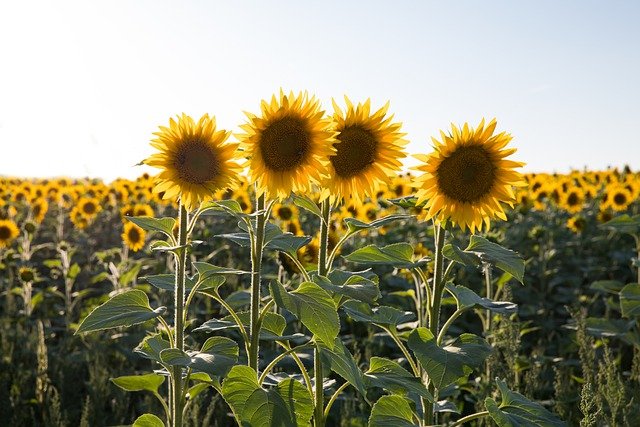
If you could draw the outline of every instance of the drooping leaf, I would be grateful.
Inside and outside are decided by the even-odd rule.
[[[391,215],[380,218],[368,223],[363,222],[355,218],[348,217],[344,219],[345,224],[350,232],[354,232],[374,228],[378,228],[389,224],[395,221],[402,220],[410,219],[412,217],[410,215],[398,214],[394,214],[396,215]]]
[[[348,278],[344,283],[340,285],[332,283],[330,279],[323,276],[313,275],[314,282],[331,294],[335,294],[368,303],[374,303],[381,295],[379,289],[378,284],[361,276],[353,275]]]
[[[161,362],[160,352],[166,349],[170,348],[170,343],[166,340],[164,340],[160,334],[156,334],[145,337],[143,340],[134,350],[136,352],[140,354],[149,359],[153,360],[157,362]]]
[[[277,236],[270,240],[265,246],[266,249],[269,249],[287,253],[293,257],[296,257],[298,250],[305,246],[312,240],[312,236],[296,236],[289,232]]]
[[[267,390],[261,388],[257,381],[257,373],[250,367],[237,365],[232,368],[222,386],[222,395],[229,405],[241,426],[264,427],[280,426],[285,427],[300,427],[308,425],[312,415],[313,401],[306,388],[300,383],[293,379],[285,379],[274,388]]]
[[[499,406],[493,399],[489,398],[485,399],[485,405],[491,417],[499,427],[559,427],[567,425],[556,416],[541,405],[528,399],[519,393],[509,390],[505,383],[500,380],[496,380],[497,384],[500,390],[502,400]]]
[[[148,373],[150,374],[127,376],[123,376],[115,378],[111,378],[112,382],[119,387],[127,391],[141,391],[145,390],[157,393],[159,386],[163,384],[165,380],[164,376],[154,373]]]
[[[387,199],[387,201],[395,205],[406,209],[419,207],[423,204],[417,205],[416,201],[417,202],[418,198],[415,196],[411,195],[410,196],[398,197],[400,198]]]
[[[413,414],[408,400],[400,396],[394,395],[387,395],[380,398],[373,406],[369,420],[368,427],[415,427],[420,425],[413,421]]]
[[[150,307],[148,297],[143,291],[134,289],[116,295],[101,305],[95,308],[81,323],[76,333],[84,333],[124,326],[132,326],[161,316],[165,311],[166,307],[160,307],[154,310]]]
[[[315,283],[309,282],[304,282],[294,291],[288,292],[281,283],[275,281],[270,284],[271,294],[278,306],[284,308],[293,314],[315,335],[323,342],[332,345],[340,330],[340,324],[336,306],[334,301],[328,293]]]
[[[409,269],[418,267],[427,263],[428,259],[424,258],[414,262],[413,257],[414,251],[411,245],[407,243],[396,243],[379,248],[373,244],[359,249],[343,257],[348,261],[358,263],[373,265],[387,265],[399,268],[404,268]]]
[[[319,218],[322,218],[322,214],[320,209],[318,205],[313,201],[306,197],[295,194],[293,194],[293,201],[295,205],[311,213]]]
[[[384,326],[393,326],[415,320],[415,313],[408,311],[404,311],[388,306],[380,306],[372,308],[368,304],[356,301],[348,301],[342,305],[343,311],[354,320],[367,323],[372,323]]]
[[[143,217],[125,217],[127,219],[146,231],[160,232],[169,237],[173,237],[173,229],[176,222],[174,218],[167,217],[163,218]]]
[[[607,222],[601,225],[601,227],[609,229],[616,232],[628,234],[638,236],[636,235],[640,235],[640,214],[632,216],[629,216],[628,214],[624,214],[614,218]]]
[[[472,235],[468,246],[464,251],[475,253],[480,256],[482,261],[491,263],[501,270],[510,274],[521,283],[523,283],[524,277],[524,260],[514,251],[507,249],[480,236]]]
[[[194,372],[201,372],[206,373],[212,376],[223,377],[227,374],[232,367],[237,363],[239,352],[237,343],[231,339],[224,337],[216,336],[206,340],[199,352],[190,353],[191,358],[191,362],[190,366]]]
[[[324,364],[331,367],[331,369],[347,381],[359,391],[362,396],[366,398],[366,393],[363,374],[352,355],[339,337],[333,341],[332,349],[323,342],[318,342],[320,349],[320,353]]]
[[[164,290],[171,292],[175,291],[175,274],[160,274],[158,275],[144,276],[140,278],[142,280],[150,284],[159,289]],[[185,279],[185,286],[186,290],[192,289],[195,284],[195,278],[186,276]]]
[[[623,287],[619,294],[620,296],[620,305],[623,316],[629,318],[636,317],[640,315],[640,284],[634,283],[630,283]]]
[[[409,393],[414,393],[419,396],[427,399],[433,403],[433,397],[421,380],[412,374],[395,362],[391,360],[373,356],[370,361],[370,368],[364,375],[368,386],[380,387],[392,393],[405,395]]]
[[[162,362],[167,365],[172,366],[181,366],[185,367],[190,366],[192,360],[190,356],[184,351],[180,350],[176,348],[168,348],[160,352],[160,357]]]
[[[453,244],[446,244],[443,248],[443,256],[450,260],[455,261],[461,264],[468,266],[476,267],[481,264],[481,260],[479,256],[473,253],[468,253],[461,249],[457,246]]]
[[[436,344],[436,339],[428,329],[422,327],[413,330],[409,336],[408,343],[409,348],[415,353],[420,363],[429,376],[436,388],[440,389],[469,374],[473,368],[479,367],[490,354],[491,348],[484,339],[472,334],[463,334],[458,337],[449,345],[441,347]]]
[[[602,280],[593,282],[590,286],[590,289],[601,291],[606,293],[617,294],[621,291],[624,286],[624,283],[614,280]]]
[[[213,265],[209,263],[203,262],[192,262],[193,265],[196,269],[201,279],[206,279],[210,277],[210,276],[228,274],[250,274],[250,272],[248,271],[241,270]]]
[[[136,419],[131,427],[166,427],[163,421],[155,415],[151,414],[143,414]]]
[[[517,304],[510,302],[498,301],[498,302],[479,296],[469,288],[463,286],[455,285],[449,281],[444,287],[453,295],[457,302],[458,309],[469,307],[481,307],[498,313],[509,314],[517,312]]]

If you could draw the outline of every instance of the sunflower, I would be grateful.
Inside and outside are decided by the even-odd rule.
[[[286,224],[290,222],[298,220],[299,211],[295,205],[287,204],[278,204],[273,205],[272,214],[274,218]]]
[[[49,205],[46,199],[42,198],[35,201],[31,204],[31,208],[33,219],[37,223],[41,223],[43,220],[48,210]]]
[[[333,126],[336,133],[335,154],[330,155],[329,175],[322,183],[322,187],[328,189],[330,194],[337,197],[360,202],[367,196],[374,198],[382,183],[390,183],[392,177],[396,176],[402,165],[399,159],[407,157],[403,150],[408,141],[402,138],[407,134],[400,133],[401,123],[392,123],[393,115],[387,116],[389,103],[372,113],[369,99],[354,106],[350,100],[345,96],[347,108],[344,113],[334,100]]]
[[[424,173],[415,180],[419,185],[417,195],[419,204],[425,201],[426,219],[434,218],[438,221],[450,220],[465,230],[468,226],[472,232],[483,227],[483,222],[488,227],[491,219],[495,217],[506,220],[504,209],[501,203],[508,203],[512,208],[515,197],[512,186],[526,186],[522,174],[513,169],[523,166],[523,163],[504,159],[515,152],[515,148],[504,149],[513,137],[505,132],[493,135],[496,125],[495,118],[485,128],[484,119],[475,130],[466,124],[460,128],[452,124],[452,133],[448,135],[441,131],[442,141],[433,138],[435,151],[429,155],[416,155],[424,164],[415,168]]]
[[[567,223],[567,227],[571,230],[576,233],[579,233],[583,231],[585,227],[586,223],[586,221],[584,217],[577,215],[568,219]]]
[[[624,211],[629,205],[633,201],[631,192],[624,186],[620,184],[611,184],[606,187],[606,199],[605,206],[610,208],[616,211]]]
[[[89,224],[89,219],[80,211],[79,206],[75,206],[69,214],[69,218],[76,228],[81,230],[86,228]]]
[[[306,92],[295,95],[292,91],[286,96],[281,89],[279,97],[273,96],[270,102],[263,100],[261,104],[261,117],[247,112],[248,122],[240,127],[246,132],[237,136],[248,159],[250,181],[256,183],[256,192],[258,196],[267,193],[282,200],[289,196],[291,192],[307,192],[313,183],[318,183],[327,172],[328,157],[336,151],[332,146],[334,139],[330,120],[324,117],[324,111],[320,110],[319,101],[314,97],[309,97]]]
[[[79,214],[83,216],[88,220],[92,219],[102,210],[101,206],[97,200],[93,198],[83,197],[78,202],[77,206]]]
[[[123,241],[131,251],[136,252],[144,247],[146,234],[144,230],[133,223],[129,222],[124,225],[124,229],[122,235],[121,234]]]
[[[11,242],[13,240],[19,235],[19,230],[17,226],[13,221],[8,219],[3,219],[5,220],[0,220],[0,248],[7,247]]]
[[[154,216],[154,212],[152,207],[147,204],[135,204],[133,208],[134,214],[134,216],[139,216],[152,217]]]
[[[153,134],[157,136],[150,144],[159,151],[143,161],[147,165],[162,169],[158,175],[154,192],[158,193],[163,192],[163,199],[181,200],[182,204],[190,211],[202,201],[211,199],[217,190],[231,186],[236,182],[242,168],[235,160],[238,143],[225,143],[231,132],[216,129],[215,117],[211,117],[207,114],[203,115],[197,123],[184,113],[176,119],[171,118],[169,127],[160,126],[160,131]],[[144,193],[142,187],[137,194]]]
[[[581,211],[585,200],[585,194],[583,190],[578,187],[574,187],[562,194],[561,201],[561,206],[567,211],[571,213],[576,213]]]

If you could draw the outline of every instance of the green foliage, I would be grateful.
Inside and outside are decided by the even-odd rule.
[[[405,398],[398,396],[382,396],[375,404],[372,409],[371,416],[369,420],[369,427],[413,427],[417,425],[413,421],[413,413],[409,403]]]

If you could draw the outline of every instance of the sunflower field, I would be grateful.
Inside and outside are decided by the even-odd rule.
[[[336,104],[328,115],[313,96],[282,92],[261,103],[258,113],[248,113],[240,135],[218,128],[214,117],[177,116],[156,131],[146,163],[160,172],[133,180],[0,178],[0,425],[17,426],[401,426],[631,426],[640,416],[640,172],[625,168],[559,174],[523,174],[508,132],[497,131],[496,121],[454,126],[433,139],[433,152],[414,155],[421,163],[409,172],[401,168],[407,140],[386,105],[375,110],[369,102]]]

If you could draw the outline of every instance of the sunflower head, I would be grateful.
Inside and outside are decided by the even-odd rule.
[[[428,155],[415,155],[425,163],[415,168],[423,173],[416,180],[418,187],[418,204],[425,203],[426,219],[435,218],[439,223],[448,219],[465,230],[468,226],[472,232],[483,229],[483,223],[488,227],[492,218],[507,220],[502,203],[506,203],[513,207],[515,197],[512,186],[526,186],[522,174],[513,169],[523,166],[523,163],[505,159],[517,150],[513,148],[505,148],[512,138],[510,134],[504,132],[494,135],[496,124],[495,119],[485,126],[484,119],[475,130],[465,123],[463,127],[452,126],[452,131],[449,135],[441,132],[441,142],[433,137],[434,151]]]
[[[577,213],[581,211],[586,198],[583,190],[579,187],[574,187],[562,194],[561,200],[561,204],[564,209],[571,213]]]
[[[586,221],[584,217],[577,215],[574,216],[568,219],[567,223],[567,227],[575,233],[581,233],[584,229],[586,225]]]
[[[79,214],[83,216],[87,219],[91,219],[95,217],[101,210],[101,206],[99,202],[95,198],[91,197],[84,197],[79,200],[77,206]]]
[[[405,157],[404,148],[408,141],[403,138],[406,134],[400,132],[401,123],[392,123],[393,115],[387,116],[389,103],[372,113],[369,99],[355,106],[345,95],[347,109],[343,112],[334,99],[333,129],[336,133],[335,153],[329,157],[329,175],[321,184],[334,196],[360,202],[367,196],[375,198],[381,184],[390,182],[392,177],[397,176],[402,165],[400,159]]]
[[[16,224],[12,220],[6,219],[2,219],[0,222],[0,248],[8,247],[11,242],[20,234],[20,232]]]
[[[291,91],[287,96],[281,89],[279,97],[273,96],[270,102],[263,100],[261,104],[261,115],[246,113],[249,121],[241,126],[245,133],[238,135],[243,151],[247,155],[250,181],[256,183],[257,195],[267,194],[282,199],[288,197],[292,191],[299,192],[308,191],[313,183],[318,183],[326,173],[328,158],[333,152],[333,133],[330,128],[330,120],[325,118],[318,100],[303,93],[296,95]]]
[[[123,232],[121,236],[124,242],[131,251],[136,252],[144,247],[146,234],[144,230],[133,223],[127,222],[124,226]]]
[[[160,126],[160,131],[155,133],[156,137],[150,144],[159,151],[143,161],[147,165],[161,169],[157,177],[154,192],[163,194],[163,199],[180,200],[187,209],[191,210],[204,200],[210,200],[217,190],[234,185],[242,169],[235,159],[238,144],[225,142],[231,134],[224,130],[217,130],[215,118],[205,114],[196,122],[184,113],[176,119],[170,118],[169,127]],[[144,193],[143,188],[138,191]]]

